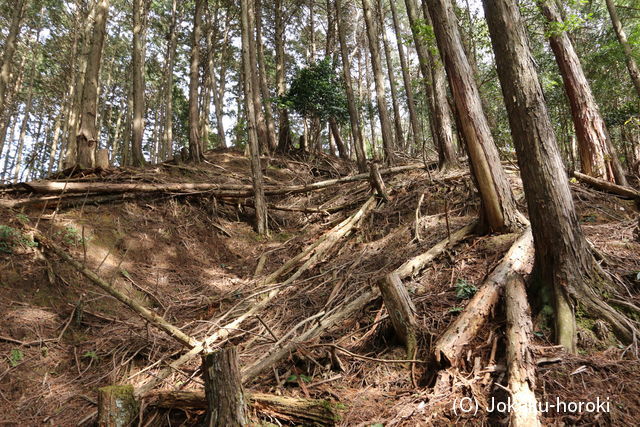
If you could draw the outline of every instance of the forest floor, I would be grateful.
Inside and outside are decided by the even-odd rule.
[[[13,185],[0,190],[0,230],[0,425],[90,425],[96,421],[97,388],[113,384],[141,385],[151,380],[167,362],[182,355],[184,348],[90,282],[51,252],[38,250],[29,236],[34,227],[114,286],[192,336],[202,339],[221,325],[221,317],[257,291],[262,280],[364,204],[371,194],[369,181],[358,181],[307,193],[269,197],[268,202],[283,207],[318,207],[326,212],[311,213],[270,209],[270,237],[259,237],[250,226],[252,211],[249,198],[226,202],[205,192],[146,194],[107,203],[32,204],[21,207],[12,202],[27,197]],[[344,404],[339,425],[483,425],[508,423],[508,414],[483,412],[464,414],[454,410],[454,403],[467,396],[487,405],[492,398],[505,399],[504,315],[499,308],[471,345],[449,391],[441,395],[428,386],[429,364],[385,363],[406,358],[404,347],[397,342],[381,298],[375,298],[363,308],[310,341],[298,343],[294,351],[246,384],[246,389],[280,395],[324,399]],[[313,316],[344,305],[385,274],[477,218],[479,200],[469,175],[457,170],[444,176],[418,169],[383,177],[391,200],[377,205],[349,237],[344,239],[280,292],[276,298],[216,345],[238,345],[241,366],[248,365],[273,349],[275,337],[296,337],[313,326]],[[545,425],[636,425],[640,417],[640,365],[637,349],[613,344],[605,348],[591,340],[593,324],[581,324],[579,355],[569,355],[553,347],[548,320],[543,313],[534,317],[535,344],[546,356],[538,361],[536,395],[540,402],[609,401],[608,413],[563,413],[552,409],[542,414]],[[429,347],[465,307],[468,298],[509,249],[517,234],[473,236],[449,250],[405,282],[418,312],[418,360],[429,360]],[[633,203],[572,183],[583,231],[606,260],[606,269],[627,285],[628,301],[640,306],[640,243],[633,237],[639,210]],[[73,182],[148,183],[185,182],[251,184],[249,161],[236,151],[214,151],[202,165],[155,165],[140,169],[115,169],[73,178]],[[354,173],[352,164],[322,156],[305,162],[279,156],[263,160],[266,184],[274,187],[319,181]],[[203,411],[155,408],[149,404],[142,412],[139,425],[197,425]],[[187,390],[202,388],[197,357],[171,374],[158,388]],[[521,210],[526,211],[517,171],[507,167]]]

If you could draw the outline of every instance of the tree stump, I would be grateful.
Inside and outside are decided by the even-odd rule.
[[[247,425],[247,416],[246,403],[242,386],[240,371],[238,365],[236,347],[230,347],[202,355],[202,368],[204,373],[205,387],[205,393],[208,405],[206,426],[213,427],[242,426]]]
[[[138,416],[138,405],[134,395],[134,389],[132,385],[114,385],[101,388],[98,391],[98,425],[101,427],[126,427]]]
[[[382,179],[379,168],[379,165],[375,161],[370,164],[370,178],[371,184],[380,198],[387,202],[389,199],[384,182]]]
[[[406,289],[397,273],[392,272],[377,284],[381,291],[385,306],[397,335],[401,342],[405,344],[407,352],[407,357],[410,359],[414,358],[417,343],[416,336],[416,324],[415,315],[416,309]]]

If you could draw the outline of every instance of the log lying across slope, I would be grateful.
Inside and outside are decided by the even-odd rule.
[[[337,404],[324,400],[309,399],[270,395],[262,393],[247,393],[250,409],[264,415],[271,416],[280,420],[303,425],[334,425],[339,419],[339,408]],[[163,408],[196,409],[207,409],[207,403],[204,391],[157,391],[144,396],[150,405]]]
[[[576,171],[572,172],[572,174],[575,178],[599,190],[608,192],[627,198],[636,199],[640,199],[640,192],[630,187],[618,185],[607,181],[589,176]]]
[[[76,182],[52,181],[36,181],[20,184],[28,191],[43,194],[75,194],[79,193],[100,194],[128,193],[132,192],[143,193],[161,192],[180,193],[207,192],[222,197],[247,197],[253,195],[253,186],[248,184],[184,183],[144,183]],[[265,195],[277,195],[303,193],[346,183],[367,180],[371,177],[368,173],[354,175],[302,185],[282,186],[278,187],[270,186],[265,187]],[[386,175],[424,168],[423,164],[413,164],[411,165],[399,166],[380,170],[380,175]]]

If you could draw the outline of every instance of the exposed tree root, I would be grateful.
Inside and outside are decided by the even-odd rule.
[[[535,363],[529,347],[532,331],[532,325],[524,280],[520,274],[511,271],[505,286],[505,307],[507,326],[505,335],[507,360],[509,379],[508,385],[514,410],[510,412],[511,425],[515,427],[535,427],[540,425],[537,409],[537,401],[534,393],[535,385]]]
[[[437,363],[459,367],[462,363],[461,353],[464,347],[475,337],[479,330],[483,327],[499,298],[506,281],[512,272],[524,274],[530,271],[533,258],[533,238],[530,229],[527,229],[514,243],[502,261],[493,271],[485,281],[480,289],[467,305],[465,309],[447,329],[434,345],[432,352]]]

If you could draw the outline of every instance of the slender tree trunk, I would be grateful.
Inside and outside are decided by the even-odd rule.
[[[284,12],[283,7],[283,0],[275,0],[275,37],[274,35],[276,70],[276,80],[278,96],[282,97],[286,94],[285,75],[285,56],[286,34],[286,24],[283,16]],[[284,107],[280,106],[278,112],[279,119],[278,134],[278,146],[277,150],[282,153],[286,153],[292,149],[293,143],[291,134],[288,109]]]
[[[92,168],[95,164],[95,151],[97,144],[98,133],[96,126],[96,122],[98,107],[99,76],[102,59],[103,47],[106,34],[106,27],[108,16],[109,0],[100,0],[97,5],[91,45],[91,51],[88,58],[87,67],[83,90],[80,127],[77,137],[78,154],[77,163],[78,167],[83,168]]]
[[[220,60],[220,80],[217,79],[215,65],[214,56],[210,54],[209,65],[209,70],[213,95],[216,120],[216,127],[218,135],[218,140],[221,147],[226,147],[226,138],[223,120],[224,112],[225,75],[226,69],[225,61],[229,43],[230,22],[231,18],[229,11],[226,11],[224,33],[222,41],[222,51],[219,56]],[[209,43],[210,47],[210,52],[213,46]]]
[[[381,129],[385,159],[387,163],[393,164],[395,160],[394,150],[395,146],[388,113],[386,101],[384,81],[378,38],[380,33],[380,29],[377,24],[378,20],[375,16],[375,12],[371,6],[371,0],[362,0],[363,10],[367,29],[367,33],[371,58],[371,62],[376,90],[376,98]]]
[[[461,119],[462,131],[469,155],[472,169],[482,201],[483,220],[491,231],[509,230],[518,226],[519,216],[509,182],[501,165],[499,156],[483,111],[479,94],[472,70],[466,57],[461,40],[456,16],[450,0],[433,0],[428,2],[429,9],[433,22],[435,35],[446,70],[458,114]]]
[[[378,0],[378,12],[380,20],[380,28],[387,67],[390,89],[394,118],[395,137],[396,147],[401,148],[405,146],[405,140],[402,125],[402,119],[398,100],[397,89],[397,84],[394,71],[393,60],[389,43],[386,33],[385,17],[382,0]]]
[[[39,60],[39,55],[36,55],[35,63],[32,66],[31,74],[30,74],[28,86],[29,90],[22,115],[22,121],[16,154],[13,167],[13,179],[14,183],[18,182],[20,174],[26,135],[33,103],[34,84],[37,68],[37,63]]]
[[[249,137],[249,147],[255,200],[254,204],[255,210],[255,229],[258,234],[263,235],[268,233],[268,217],[265,197],[262,171],[260,159],[260,149],[256,129],[256,125],[255,98],[252,92],[260,90],[252,76],[256,70],[251,66],[255,64],[251,59],[251,44],[255,42],[253,35],[254,31],[253,25],[254,19],[253,12],[253,0],[241,0],[242,57],[245,107],[247,119],[247,129]]]
[[[6,95],[5,102],[4,114],[0,114],[0,120],[2,120],[2,124],[0,127],[0,157],[2,157],[3,150],[4,148],[8,130],[11,122],[11,117],[15,110],[16,106],[15,99],[20,92],[23,84],[25,75],[24,70],[27,58],[26,54],[21,60],[20,67],[13,86]]]
[[[582,172],[593,177],[604,179],[622,185],[627,185],[625,175],[610,137],[605,123],[600,113],[592,92],[572,43],[566,31],[555,31],[551,30],[550,43],[561,72],[570,106],[579,147]],[[549,22],[563,24],[562,19],[554,3],[548,0],[543,0],[539,2],[542,13]]]
[[[174,77],[173,72],[175,60],[175,56],[177,47],[177,33],[176,29],[178,18],[178,0],[172,0],[172,13],[169,27],[169,31],[166,55],[165,74],[165,96],[164,119],[162,141],[162,160],[166,160],[173,155],[173,95]]]
[[[422,144],[422,140],[416,109],[408,66],[404,46],[401,39],[402,35],[400,29],[397,8],[394,1],[389,1],[392,14],[393,24],[397,47],[400,63],[407,102],[407,106],[412,133],[412,139],[415,147],[420,147]]]
[[[575,321],[576,303],[584,308],[589,315],[609,321],[616,332],[628,340],[633,339],[635,329],[628,320],[609,307],[602,299],[601,294],[607,288],[607,284],[600,275],[589,246],[582,233],[575,210],[567,177],[564,171],[556,140],[534,64],[518,7],[514,0],[483,0],[484,7],[494,49],[498,71],[520,168],[531,221],[535,248],[536,268],[540,283],[546,284],[551,289],[546,294],[554,300],[556,340],[569,351],[576,352],[576,325]],[[597,292],[593,286],[599,286]]]
[[[145,57],[146,19],[145,0],[133,0],[133,49],[132,62],[133,100],[134,106],[133,117],[132,136],[131,143],[132,161],[134,166],[144,166],[145,160],[142,151],[142,147],[145,125],[145,83],[144,79]]]
[[[13,11],[9,31],[4,44],[4,50],[0,67],[0,116],[6,111],[4,108],[6,99],[6,95],[9,84],[14,53],[16,49],[17,41],[21,26],[25,4],[24,0],[14,1],[11,7]]]
[[[613,0],[605,0],[612,22],[613,27],[619,42],[623,49],[626,63],[630,76],[638,96],[640,96],[640,71],[634,58],[630,43],[629,42],[617,12],[617,10]]]
[[[49,152],[47,168],[46,175],[50,175],[52,173],[55,162],[56,153],[58,152],[60,135],[62,124],[62,120],[64,115],[64,111],[60,111],[57,116],[53,130],[52,139]],[[67,102],[64,103],[67,105]]]
[[[192,44],[190,73],[189,96],[189,149],[191,161],[196,162],[202,162],[202,147],[200,139],[201,137],[199,130],[200,122],[200,116],[198,90],[200,79],[200,42],[202,34],[202,22],[203,8],[205,5],[205,0],[196,0],[194,11],[194,24],[192,34]]]
[[[353,83],[351,75],[351,61],[349,57],[345,25],[342,14],[341,0],[335,0],[336,14],[336,21],[338,29],[338,33],[340,44],[340,48],[342,59],[343,72],[349,112],[352,136],[354,141],[354,147],[356,154],[356,160],[360,173],[367,170],[363,136],[362,132],[360,114],[356,103],[356,99],[353,87]]]
[[[416,4],[416,0],[405,0],[405,4],[410,27],[412,34],[417,56],[428,109],[428,123],[435,148],[439,149],[439,145],[438,135],[443,132],[438,132],[435,120],[436,115],[435,110],[435,104],[433,86],[433,77],[430,69],[428,47],[420,31],[420,25],[421,21],[418,9]],[[423,148],[421,145],[415,148]]]
[[[427,49],[432,77],[433,85],[433,98],[434,106],[433,110],[434,116],[435,128],[437,135],[437,139],[439,159],[439,168],[442,170],[454,167],[458,164],[454,148],[452,113],[447,98],[446,73],[444,67],[440,58],[429,49]],[[424,19],[428,25],[432,26],[432,22],[425,1],[422,1]]]
[[[266,66],[262,33],[263,24],[262,13],[262,0],[255,0],[255,14],[256,36],[256,57],[258,64],[259,84],[262,101],[264,108],[265,123],[267,130],[268,143],[270,151],[274,151],[277,147],[277,143],[276,136],[273,111],[270,99],[271,97],[269,92],[267,78],[268,72]]]

